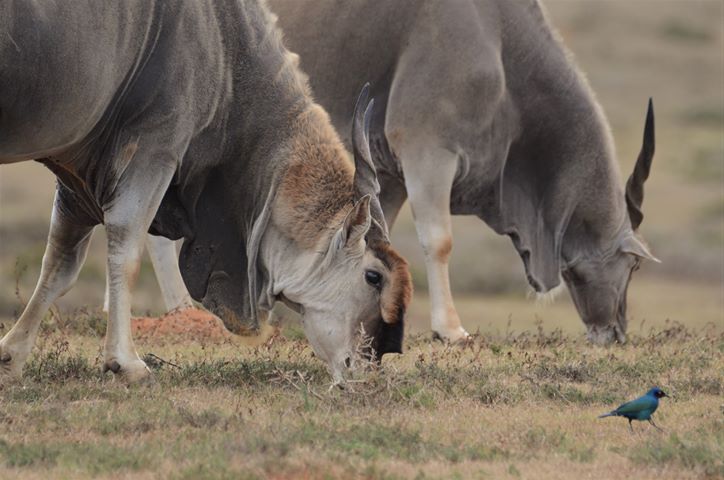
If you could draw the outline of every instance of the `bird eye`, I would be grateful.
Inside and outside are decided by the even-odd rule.
[[[379,288],[381,284],[382,280],[382,276],[379,272],[372,270],[365,270],[365,279],[368,284],[374,287]]]

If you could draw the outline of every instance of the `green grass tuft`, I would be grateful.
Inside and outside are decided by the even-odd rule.
[[[638,463],[656,465],[660,466],[666,464],[678,464],[687,469],[702,471],[705,476],[721,478],[724,474],[724,422],[718,419],[713,421],[710,428],[701,429],[695,434],[680,436],[676,433],[672,433],[666,436],[645,442],[644,444],[627,452],[629,458]]]

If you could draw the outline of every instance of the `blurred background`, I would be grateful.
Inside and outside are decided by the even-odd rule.
[[[594,89],[612,127],[623,177],[628,177],[640,148],[647,98],[655,101],[657,147],[651,176],[646,185],[642,231],[654,254],[664,261],[659,265],[647,264],[634,275],[629,292],[629,330],[634,332],[674,320],[696,329],[710,323],[724,329],[724,3],[720,0],[549,0],[544,2],[551,20]],[[477,218],[454,216],[454,244],[450,271],[456,303],[465,328],[472,332],[517,332],[541,327],[546,330],[559,328],[568,333],[582,334],[584,330],[566,292],[551,305],[541,305],[528,297],[522,264],[507,238],[499,237]],[[39,164],[28,162],[0,167],[0,330],[19,315],[36,282],[44,249],[54,189],[54,176]],[[393,230],[393,244],[410,260],[416,291],[408,322],[411,331],[430,330],[424,263],[407,205]],[[58,302],[57,311],[70,316],[78,307],[100,308],[103,302],[105,266],[105,240],[102,226],[95,232],[89,256],[75,288]],[[134,315],[162,314],[163,302],[150,265],[146,257],[134,293]]]

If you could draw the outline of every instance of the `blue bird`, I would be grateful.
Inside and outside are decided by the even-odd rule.
[[[602,418],[612,416],[619,416],[627,418],[629,422],[629,427],[633,433],[632,421],[637,420],[641,421],[646,420],[659,430],[664,431],[653,422],[651,416],[658,407],[660,398],[669,396],[658,387],[654,387],[648,391],[645,395],[634,400],[621,405],[616,409],[610,412],[600,416],[597,418]]]

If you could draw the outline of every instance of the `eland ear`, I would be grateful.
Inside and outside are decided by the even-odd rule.
[[[647,246],[634,235],[629,235],[623,239],[620,249],[622,252],[631,254],[647,260],[653,261],[657,263],[661,263],[661,260],[652,255]]]
[[[364,238],[371,226],[370,201],[370,195],[366,195],[353,205],[352,209],[347,215],[344,221],[341,231],[341,239],[340,246],[346,247],[355,245]]]

